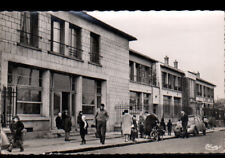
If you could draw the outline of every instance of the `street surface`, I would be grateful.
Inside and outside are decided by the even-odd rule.
[[[188,138],[177,138],[169,139],[157,142],[153,142],[137,144],[120,147],[102,149],[100,150],[96,150],[84,152],[75,153],[71,153],[68,155],[73,154],[150,154],[181,153],[225,153],[225,132],[223,131],[216,131],[218,132],[208,133],[204,136],[201,134],[197,136],[191,136]]]

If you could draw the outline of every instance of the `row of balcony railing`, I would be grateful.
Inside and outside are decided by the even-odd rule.
[[[83,50],[79,48],[73,47],[69,45],[67,45],[61,42],[50,40],[49,40],[51,44],[51,51],[60,55],[65,56],[64,51],[65,47],[67,47],[69,51],[69,57],[80,60],[82,60],[82,56]],[[20,43],[24,45],[36,48],[38,48],[38,44],[40,38],[41,39],[43,38],[35,34],[29,32],[21,31],[23,30],[18,30],[20,33]],[[97,64],[100,64],[100,60],[102,56],[100,56],[99,52],[89,52],[90,56],[90,62]]]

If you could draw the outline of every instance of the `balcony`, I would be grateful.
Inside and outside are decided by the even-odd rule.
[[[83,50],[69,46],[68,45],[69,49],[69,56],[76,59],[81,60],[82,60],[82,52]]]

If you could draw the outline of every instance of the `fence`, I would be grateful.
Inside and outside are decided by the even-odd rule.
[[[16,113],[17,94],[16,90],[18,89],[12,87],[8,87],[7,89],[5,86],[1,92],[1,102],[2,110],[1,119],[2,127],[8,127],[11,122],[12,122],[12,118]]]

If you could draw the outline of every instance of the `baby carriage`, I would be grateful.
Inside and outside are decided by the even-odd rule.
[[[158,141],[163,140],[163,135],[165,134],[165,130],[157,123],[156,124],[152,129],[151,134],[150,132],[150,136],[153,140],[154,141]]]

